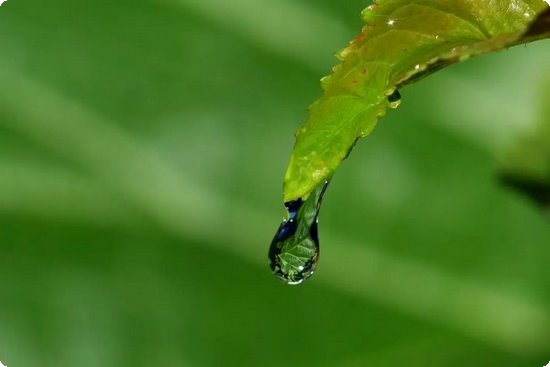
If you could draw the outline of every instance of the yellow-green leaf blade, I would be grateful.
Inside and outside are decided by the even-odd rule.
[[[532,40],[548,37],[547,11],[549,6],[542,0],[510,0],[506,1],[484,0],[420,0],[416,1],[394,0],[385,0],[369,7],[362,14],[366,24],[358,37],[338,55],[343,61],[333,69],[333,73],[322,80],[323,96],[310,107],[308,120],[296,135],[296,142],[285,177],[284,192],[284,202],[307,196],[320,182],[331,176],[353,146],[357,138],[368,135],[390,104],[387,99],[395,90],[452,63],[477,55]]]

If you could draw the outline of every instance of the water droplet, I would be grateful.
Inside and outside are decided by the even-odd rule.
[[[389,107],[394,109],[398,107],[400,105],[401,101],[401,97],[400,92],[396,89],[393,93],[388,96],[387,99],[389,103]]]
[[[377,19],[378,15],[376,12],[378,7],[376,4],[372,4],[366,8],[362,11],[361,16],[362,20],[368,25],[372,25],[376,23],[376,17]]]
[[[282,223],[276,233],[270,246],[268,255],[270,268],[276,276],[288,284],[300,284],[314,273],[319,257],[318,216],[323,195],[329,183],[328,179],[318,185],[305,200],[299,199],[284,204],[288,212],[287,217]]]

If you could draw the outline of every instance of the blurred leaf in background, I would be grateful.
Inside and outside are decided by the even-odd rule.
[[[550,44],[539,42],[455,66],[404,91],[402,108],[386,117],[369,140],[342,167],[325,199],[320,228],[322,253],[318,273],[308,284],[294,289],[278,283],[267,270],[267,248],[281,216],[281,179],[293,140],[292,134],[306,114],[305,106],[320,94],[317,80],[328,71],[333,61],[331,54],[353,37],[360,25],[359,12],[366,4],[355,0],[342,4],[327,0],[238,0],[225,4],[210,0],[117,1],[74,2],[62,0],[44,2],[11,0],[1,6],[0,19],[0,359],[9,366],[137,366],[160,365],[203,366],[467,366],[543,366],[550,358],[550,230],[547,219],[528,200],[500,186],[494,178],[500,157],[540,120],[541,76],[549,73]]]
[[[517,138],[517,143],[511,147],[507,155],[502,157],[501,179],[505,184],[530,198],[544,209],[550,209],[550,108],[549,100],[550,96],[547,91],[550,80],[546,75],[540,83],[540,94],[536,98],[540,100],[540,104],[537,110],[536,121],[532,128],[521,136]]]

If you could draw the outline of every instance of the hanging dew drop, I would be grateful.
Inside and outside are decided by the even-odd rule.
[[[277,277],[289,285],[300,284],[314,273],[319,257],[318,216],[323,195],[328,185],[328,180],[318,185],[310,195],[304,200],[300,199],[285,203],[288,213],[286,218],[281,224],[274,237],[270,246],[268,255],[270,268]]]
[[[398,107],[401,103],[401,96],[398,90],[396,89],[393,93],[388,96],[387,98],[389,105],[390,108],[394,109]]]

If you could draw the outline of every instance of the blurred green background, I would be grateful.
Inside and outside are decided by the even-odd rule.
[[[285,286],[269,274],[267,248],[283,214],[281,182],[293,143],[293,133],[306,116],[306,107],[321,94],[318,80],[336,63],[332,55],[358,33],[365,1],[297,0],[28,1],[8,0],[0,9],[0,360],[10,367],[35,366],[346,366],[544,366],[550,359],[550,219],[525,197],[500,186],[496,178],[498,169],[519,138],[534,132],[547,119],[550,42],[539,42],[458,64],[402,91],[403,105],[383,118],[372,135],[361,142],[336,175],[327,194],[320,220],[321,260],[315,276],[300,287]]]

